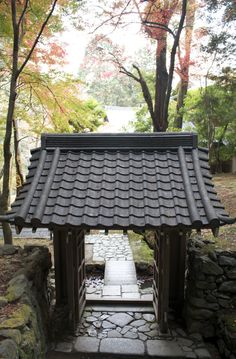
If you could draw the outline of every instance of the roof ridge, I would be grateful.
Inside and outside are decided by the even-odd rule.
[[[118,150],[126,150],[137,149],[141,150],[168,149],[176,149],[180,146],[191,149],[193,148],[197,148],[197,134],[189,132],[177,133],[162,133],[155,132],[151,133],[120,133],[112,134],[94,133],[72,134],[42,134],[41,139],[41,149],[49,149],[58,147],[67,150],[71,149],[84,150]]]

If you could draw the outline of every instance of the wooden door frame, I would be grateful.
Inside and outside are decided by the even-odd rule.
[[[74,331],[82,315],[85,305],[86,296],[85,295],[85,262],[84,239],[84,229],[76,230],[56,229],[53,231],[54,253],[55,279],[56,291],[56,305],[63,305],[67,306],[68,312],[69,327]],[[79,268],[83,271],[81,279]],[[82,253],[79,259],[79,249]],[[80,286],[83,286],[82,291],[80,291]]]
[[[186,233],[178,230],[167,231],[157,230],[155,233],[155,238],[156,240],[154,252],[154,274],[153,287],[154,291],[153,296],[153,305],[161,333],[168,333],[168,314],[170,298],[175,310],[176,309],[181,312],[184,300],[185,271],[186,265]]]
[[[186,254],[186,234],[177,230],[168,231],[156,230],[155,234],[156,240],[156,246],[154,252],[153,304],[161,332],[168,333],[168,312],[169,308],[170,294],[175,298],[177,307],[181,309],[181,305],[184,299],[184,293]],[[74,330],[83,313],[86,299],[85,287],[85,283],[81,283],[85,278],[85,263],[84,240],[85,231],[81,229],[69,231],[65,229],[59,229],[53,231],[55,269],[56,297],[57,306],[63,304],[68,306],[70,327]],[[83,249],[79,248],[82,242]],[[172,281],[172,274],[175,279]],[[82,272],[82,276],[78,277]]]

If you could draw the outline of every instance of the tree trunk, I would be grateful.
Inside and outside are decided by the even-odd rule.
[[[14,138],[14,153],[15,157],[16,175],[16,191],[17,195],[19,193],[19,189],[22,187],[24,180],[23,174],[21,157],[19,147],[19,137],[18,124],[16,119],[13,119]]]
[[[177,99],[176,112],[176,116],[174,122],[174,127],[180,129],[182,129],[183,121],[183,114],[182,110],[184,106],[184,101],[187,94],[188,86],[188,81],[186,81],[183,79],[181,79],[179,83],[178,94]]]
[[[12,128],[14,112],[16,96],[16,92],[17,80],[16,71],[13,71],[11,79],[10,92],[8,108],[5,137],[4,142],[4,171],[3,180],[2,193],[0,207],[2,214],[6,213],[8,209],[10,197],[10,169],[12,153],[11,152],[11,140]],[[2,226],[3,228],[4,242],[7,244],[12,244],[12,235],[10,226],[8,223],[4,222]]]
[[[19,29],[16,18],[16,1],[12,0],[11,3],[12,20],[13,34],[13,41],[12,64],[12,68],[10,86],[10,90],[8,107],[6,123],[6,129],[3,148],[4,154],[4,169],[3,180],[2,193],[0,207],[0,211],[4,214],[7,212],[9,204],[10,196],[10,179],[11,159],[12,155],[11,150],[11,141],[13,121],[16,97],[17,81],[19,75],[18,68],[19,39]],[[12,234],[10,226],[7,222],[3,222],[2,228],[3,226],[4,242],[8,244],[12,244]]]
[[[166,94],[168,79],[168,75],[166,65],[167,38],[167,34],[166,31],[163,35],[162,39],[157,41],[156,60],[156,72],[155,95],[155,100],[154,113],[155,119],[153,124],[153,128],[154,132],[161,132],[166,131],[168,126],[167,119],[164,118],[164,106]]]
[[[189,0],[186,13],[185,34],[185,44],[184,42],[185,50],[184,48],[185,53],[184,57],[180,61],[180,81],[178,91],[177,103],[176,108],[176,116],[174,122],[174,127],[182,130],[183,120],[183,114],[182,109],[184,106],[184,101],[187,94],[188,87],[189,83],[189,76],[190,60],[192,40],[193,30],[195,19],[195,15],[197,7],[196,0]]]

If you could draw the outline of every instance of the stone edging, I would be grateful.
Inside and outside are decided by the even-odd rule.
[[[0,357],[6,359],[16,359],[20,358],[29,359],[44,359],[46,350],[46,340],[48,331],[49,319],[49,305],[47,297],[47,278],[48,272],[51,266],[51,258],[48,249],[42,246],[26,246],[22,249],[16,246],[5,245],[0,247],[0,256],[6,256],[19,254],[22,261],[22,266],[15,274],[13,278],[9,281],[5,295],[0,298],[0,311],[7,313],[0,322]],[[10,315],[6,316],[9,309]]]
[[[236,252],[215,248],[213,243],[198,236],[190,239],[188,249],[188,269],[186,291],[185,317],[187,326],[189,332],[198,332],[202,334],[204,338],[217,338],[221,354],[228,358],[235,357],[236,351]]]

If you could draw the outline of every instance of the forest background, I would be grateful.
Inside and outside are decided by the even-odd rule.
[[[103,131],[103,126],[107,121],[106,106],[132,107],[137,119],[128,122],[123,130],[144,132],[157,131],[196,131],[199,136],[199,144],[209,149],[210,162],[213,170],[218,172],[222,171],[225,161],[230,160],[236,155],[236,107],[235,34],[236,5],[234,0],[114,0],[110,1],[48,0],[0,0],[0,7],[0,208],[1,214],[6,213],[12,200],[24,181],[31,147],[38,147],[41,133],[47,132],[64,133],[98,131]],[[67,52],[69,48],[63,40],[69,37],[79,57],[73,57],[73,64],[78,64],[78,71],[72,70],[69,64],[71,60]],[[10,226],[3,222],[4,239],[8,243],[12,242]]]

